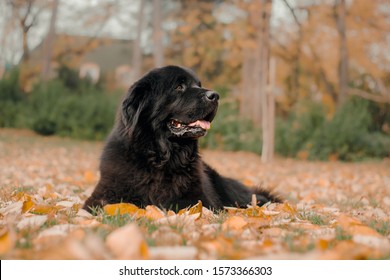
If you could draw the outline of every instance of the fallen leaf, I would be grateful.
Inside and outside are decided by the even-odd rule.
[[[35,205],[28,211],[31,213],[37,214],[39,215],[52,214],[56,214],[57,212],[61,207],[56,206],[44,205]]]
[[[26,217],[21,220],[17,223],[17,228],[20,230],[27,229],[34,229],[38,228],[44,224],[47,220],[49,218],[45,215],[33,215],[35,216]]]
[[[105,213],[108,215],[114,216],[119,214],[120,215],[126,214],[133,215],[138,213],[141,209],[136,206],[136,205],[128,203],[119,203],[117,204],[109,204],[105,205],[103,209],[104,209]]]
[[[8,230],[4,228],[0,232],[0,255],[4,255],[13,248],[13,247],[15,243],[15,236]]]
[[[106,239],[106,245],[117,259],[147,259],[149,255],[147,245],[143,237],[142,233],[136,224],[131,223],[123,227],[117,229],[109,234]]]
[[[146,210],[145,217],[146,217],[152,220],[157,220],[162,218],[165,217],[164,212],[157,207],[153,205],[148,205],[150,206],[147,206],[145,210]]]
[[[188,214],[190,215],[199,214],[199,219],[202,215],[202,207],[203,209],[202,202],[200,201],[198,201],[198,203],[189,209]]]
[[[239,230],[246,226],[248,224],[243,217],[239,216],[231,216],[233,217],[229,217],[222,225],[222,229],[225,230]]]
[[[22,201],[16,201],[18,202],[13,202],[3,208],[0,209],[0,214],[4,216],[11,215],[20,214],[22,213],[23,203]]]

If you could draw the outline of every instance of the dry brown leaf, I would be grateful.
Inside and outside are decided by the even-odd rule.
[[[198,201],[198,203],[189,209],[188,214],[190,215],[199,214],[199,219],[202,215],[202,207],[203,209],[202,202],[200,201]]]
[[[117,229],[109,234],[106,239],[106,244],[114,256],[118,259],[147,259],[149,256],[148,247],[139,228],[136,224],[131,223],[123,227]]]

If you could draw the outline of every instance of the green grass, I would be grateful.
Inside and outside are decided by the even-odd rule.
[[[343,229],[340,227],[336,227],[336,235],[335,239],[338,241],[350,240],[352,239],[352,235],[351,235]]]
[[[369,225],[370,227],[374,229],[380,234],[384,236],[386,236],[390,235],[390,222],[388,221],[371,221]]]
[[[303,220],[306,220],[315,225],[326,225],[327,223],[326,219],[323,216],[313,212],[304,212],[306,211],[299,213],[299,218]]]

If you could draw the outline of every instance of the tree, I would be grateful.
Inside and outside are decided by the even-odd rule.
[[[13,16],[16,18],[20,28],[22,32],[22,44],[23,52],[22,56],[21,61],[26,62],[30,59],[30,52],[28,40],[28,35],[31,29],[37,24],[38,18],[41,13],[46,7],[47,4],[46,1],[32,0],[7,0],[7,3],[11,6]]]
[[[254,100],[254,115],[256,122],[261,120],[262,126],[263,139],[262,148],[262,154],[261,158],[263,162],[271,161],[273,157],[274,147],[273,139],[274,131],[274,100],[272,91],[270,87],[270,22],[272,6],[272,0],[261,0],[261,7],[259,13],[261,18],[258,39],[257,70],[256,72],[258,75],[257,93]]]
[[[144,12],[145,8],[145,1],[141,0],[139,2],[139,10],[137,20],[137,28],[136,37],[134,41],[134,44],[132,60],[132,80],[134,81],[138,79],[140,75],[142,66],[142,52],[141,48],[142,40],[142,33],[144,22],[145,16]]]
[[[338,79],[339,89],[338,100],[338,104],[341,105],[346,99],[348,87],[348,65],[349,63],[346,30],[346,5],[345,0],[335,0],[334,9],[334,15],[336,22],[337,29],[339,37],[339,60]]]
[[[162,13],[161,0],[153,0],[153,49],[154,61],[155,67],[160,67],[164,65],[164,57],[163,40],[162,19]]]
[[[47,80],[51,77],[49,76],[51,69],[53,43],[55,35],[55,24],[56,26],[58,8],[59,0],[54,0],[53,4],[52,5],[52,13],[50,21],[48,34],[45,41],[45,52],[43,56],[43,61],[42,76],[43,80]]]

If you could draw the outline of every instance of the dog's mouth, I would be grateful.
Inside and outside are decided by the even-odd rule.
[[[206,135],[208,130],[211,128],[211,122],[215,116],[215,112],[213,112],[206,116],[206,117],[195,120],[188,121],[188,122],[174,118],[170,119],[168,123],[168,127],[171,132],[175,137],[186,138],[198,138]]]
[[[168,128],[170,129],[171,133],[177,137],[194,138],[196,138],[204,136],[211,127],[211,123],[210,121],[202,120],[197,120],[193,122],[187,123],[181,121],[176,119],[171,119],[169,123],[168,124]]]

